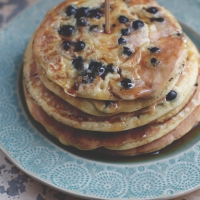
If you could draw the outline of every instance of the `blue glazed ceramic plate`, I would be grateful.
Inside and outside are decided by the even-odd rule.
[[[43,0],[27,10],[8,25],[4,30],[0,32],[0,147],[13,162],[26,173],[38,180],[61,191],[74,195],[89,199],[160,199],[168,199],[176,197],[200,188],[200,128],[196,127],[184,137],[163,150],[154,154],[131,158],[122,159],[106,158],[90,153],[83,153],[73,149],[62,146],[53,138],[47,134],[44,129],[29,116],[23,98],[22,89],[20,80],[21,76],[21,68],[23,55],[27,42],[46,12],[55,4],[59,3],[61,0]],[[200,36],[196,33],[200,33],[200,14],[200,0],[179,0],[173,1],[159,0],[158,2],[172,11],[183,24],[182,24],[185,31],[193,40],[200,49]]]

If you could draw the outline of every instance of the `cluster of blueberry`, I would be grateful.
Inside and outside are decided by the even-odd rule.
[[[123,28],[121,31],[121,36],[118,40],[118,43],[124,45],[128,42],[122,37],[130,35],[131,31],[127,28]],[[136,20],[132,22],[132,31],[137,30],[143,27],[145,23],[140,20]],[[125,24],[130,21],[126,16],[120,16],[118,19],[120,23]],[[129,49],[130,48],[125,47],[123,53],[129,57],[134,53]],[[156,7],[151,7],[146,10],[146,11],[150,13],[155,14],[159,11],[158,10]],[[153,22],[153,21],[162,22],[164,21],[164,18],[158,17],[160,18],[150,18],[150,21]],[[156,47],[149,49],[151,53],[154,53],[160,51],[157,47]],[[151,61],[152,65],[155,66],[159,63],[155,58],[152,58]]]
[[[166,97],[166,99],[167,101],[171,101],[177,98],[177,93],[176,92],[172,90],[173,91],[170,91]],[[150,47],[152,48],[148,48],[151,54],[152,53],[156,53],[160,51],[160,49],[156,47]],[[155,58],[152,58],[151,61],[152,65],[155,66],[160,62]]]
[[[89,65],[88,69],[84,70],[84,61],[82,57],[80,56],[74,59],[72,63],[75,68],[80,72],[82,79],[82,83],[86,84],[87,83],[92,83],[95,77],[95,76],[99,76],[103,78],[108,73],[113,73],[115,70],[115,68],[113,64],[110,64],[106,66],[103,63],[95,61],[91,61],[91,63]]]
[[[106,66],[102,62],[92,61],[89,65],[88,69],[84,70],[84,62],[83,58],[79,56],[75,58],[72,62],[73,66],[80,72],[82,79],[82,83],[86,84],[87,83],[92,83],[95,77],[99,76],[103,78],[108,73],[112,73],[115,71],[113,63]],[[89,26],[88,18],[93,18],[100,19],[103,15],[103,10],[100,8],[90,9],[86,7],[77,8],[77,7],[71,5],[66,8],[66,16],[74,16],[77,20],[77,26]],[[127,36],[131,34],[131,31],[135,31],[143,27],[144,27],[144,22],[140,20],[136,20],[131,23],[131,28],[121,28],[121,35],[118,40],[118,44],[123,45],[127,43],[126,39],[122,36]],[[67,51],[73,46],[75,51],[81,51],[85,48],[86,44],[82,41],[75,42],[64,40],[62,44],[63,48]],[[74,26],[68,25],[64,25],[59,28],[58,33],[63,36],[67,36],[68,37],[74,34],[75,30]],[[130,79],[125,79],[121,81],[122,87],[127,88],[131,88],[134,86]],[[130,22],[129,18],[123,15],[117,17],[120,24],[126,24]],[[123,54],[129,57],[133,55],[133,51],[129,48],[125,46],[123,48]],[[158,9],[155,7],[151,7],[145,10],[148,12],[154,14],[158,12]],[[148,49],[151,53],[155,53],[161,50],[157,47],[153,47]],[[164,22],[164,18],[150,18],[150,21]],[[155,58],[151,58],[151,62],[154,67],[160,62]],[[92,25],[89,29],[90,31],[94,31],[98,29],[98,25]]]
[[[121,31],[121,35],[123,35],[118,39],[118,42],[121,46],[121,44],[124,45],[127,43],[126,38],[125,40],[122,36],[126,36],[130,35],[131,31],[127,28],[123,28]],[[133,20],[132,26],[132,30],[138,30],[138,29],[143,27],[144,25],[144,23],[140,20],[135,20],[134,22]],[[127,47],[123,47],[124,51],[123,50],[123,54],[127,55],[129,58],[133,53],[130,48]],[[118,20],[120,23],[125,24],[130,21],[128,17],[127,19],[127,17],[122,15],[122,16],[119,17]]]
[[[115,65],[111,64],[106,67],[100,62],[92,61],[89,66],[87,70],[84,70],[84,62],[83,58],[79,56],[75,58],[72,62],[73,66],[80,72],[82,79],[82,83],[92,83],[96,75],[102,77],[106,75],[104,74],[110,72],[113,73],[114,71],[114,66]],[[76,8],[77,7],[71,5],[67,7],[66,12],[67,16],[70,16],[74,15],[74,16],[77,20],[77,26],[85,26],[89,25],[88,18],[94,18],[99,19],[103,16],[103,12],[102,10],[98,8],[94,9],[90,9],[86,7]],[[65,50],[69,50],[73,45],[76,51],[80,51],[84,49],[86,45],[83,41],[79,41],[75,43],[68,41],[64,40],[62,44],[62,45]],[[75,30],[74,26],[66,25],[61,26],[58,31],[60,35],[66,36],[68,37],[74,34]],[[98,27],[97,25],[94,25],[90,27],[90,31],[92,31],[99,28]]]
[[[156,7],[151,7],[146,10],[146,11],[150,13],[155,14],[159,11],[158,10]],[[151,23],[152,22],[155,21],[160,22],[164,22],[164,18],[160,17],[158,18],[150,18]],[[149,50],[151,53],[155,53],[160,51],[160,49],[156,47],[151,47],[153,48],[149,48]],[[159,64],[159,62],[156,58],[152,58],[151,61],[152,65],[155,66],[158,64]]]
[[[173,91],[170,91],[166,97],[167,102],[168,101],[171,101],[175,99],[176,99],[177,95],[177,93],[176,92],[172,90]],[[149,48],[149,50],[151,53],[155,53],[160,51],[160,49],[156,47],[153,47]],[[155,58],[152,58],[151,61],[152,65],[155,66],[160,62]]]
[[[66,10],[66,15],[69,16],[75,15],[74,16],[77,20],[77,26],[87,26],[89,23],[87,19],[88,17],[91,18],[95,18],[99,19],[102,17],[103,13],[101,9],[90,9],[86,7],[82,7],[77,9],[76,7],[71,5],[72,6],[68,6]],[[80,51],[84,49],[85,47],[85,43],[82,41],[78,41],[77,43],[73,43],[69,41],[64,41],[62,45],[65,50],[69,50],[73,45],[75,47],[75,51]],[[75,30],[75,29],[73,26],[69,25],[62,25],[64,26],[60,27],[58,31],[60,35],[66,36],[68,37],[74,34]]]
[[[156,53],[160,51],[161,50],[157,47],[150,47],[152,48],[148,48],[151,54],[152,52],[152,54],[155,53]],[[155,58],[151,58],[151,63],[154,67],[159,64],[159,61]]]
[[[75,51],[80,51],[84,49],[85,47],[85,43],[83,41],[79,41],[75,43],[74,43],[70,41],[64,40],[62,44],[63,47],[66,51],[69,50],[73,45],[75,49]]]
[[[121,29],[121,36],[118,40],[118,43],[124,45],[127,43],[126,39],[123,38],[123,36],[127,36],[130,35],[131,32],[130,29],[126,28],[122,28],[124,29]],[[140,20],[136,20],[134,21],[133,21],[131,26],[133,31],[137,30],[143,27],[144,26],[144,22]],[[130,79],[125,79],[121,81],[121,85],[125,88],[132,88],[133,86]],[[129,18],[128,18],[125,16],[120,16],[118,19],[119,22],[123,24],[130,22]],[[124,51],[122,52],[129,57],[133,54],[133,53],[130,48],[126,47],[123,47]],[[158,10],[156,7],[151,7],[145,10],[150,13],[155,14],[159,11]],[[149,50],[151,53],[155,53],[160,51],[160,49],[156,47],[151,47],[153,48],[149,48]],[[150,21],[153,22],[153,21],[162,22],[164,21],[164,18],[150,18]],[[151,61],[152,65],[155,66],[159,64],[159,62],[156,58],[152,58]],[[171,97],[167,98],[170,99],[170,98]]]

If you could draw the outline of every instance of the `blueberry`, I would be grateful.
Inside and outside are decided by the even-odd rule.
[[[67,16],[75,15],[76,13],[76,8],[75,7],[70,5],[70,6],[67,7],[66,12]]]
[[[66,51],[70,49],[72,45],[71,42],[67,41],[63,41],[62,45],[64,49],[65,51],[66,49]]]
[[[76,19],[83,17],[87,17],[89,13],[89,8],[85,7],[82,7],[78,9],[76,13],[75,18],[78,18]]]
[[[133,30],[136,30],[143,27],[144,26],[144,22],[140,20],[135,20],[134,22],[133,20],[132,26]]]
[[[151,52],[149,53],[155,53],[160,51],[160,49],[156,47],[152,47],[147,49]]]
[[[78,70],[82,70],[84,67],[84,62],[83,58],[79,56],[80,57],[76,57],[72,62],[73,66]]]
[[[153,22],[155,21],[160,22],[164,22],[164,18],[160,17],[161,18],[150,18],[150,21]]]
[[[124,51],[123,50],[123,54],[127,55],[128,57],[132,56],[133,52],[129,49],[131,48],[125,47],[123,47]]]
[[[152,58],[151,60],[151,64],[154,66],[158,65],[159,63],[159,62],[156,58]]]
[[[97,71],[96,69],[98,76],[100,76],[100,77],[104,75],[106,70],[104,66],[97,68]]]
[[[67,36],[72,36],[70,35],[74,34],[75,28],[73,26],[67,25],[63,25],[63,26],[59,28],[58,32],[60,35]]]
[[[130,30],[126,28],[125,28],[121,30],[121,34],[124,36],[126,36],[130,35]]]
[[[177,93],[176,92],[172,90],[173,91],[171,91],[167,94],[166,99],[167,101],[171,101],[175,99],[176,99],[177,95]]]
[[[115,71],[114,65],[113,64],[109,64],[108,66],[107,64],[106,71],[108,74],[109,72],[112,73]]]
[[[176,35],[179,37],[182,35],[179,31]]]
[[[97,31],[98,29],[98,25],[94,25],[90,27],[89,30],[92,31]]]
[[[100,19],[101,18],[103,14],[101,10],[99,9],[92,9],[94,10],[90,10],[89,13],[89,17],[91,18],[95,18]]]
[[[87,19],[88,18],[82,17],[80,18],[78,18],[77,21],[77,25],[80,26],[87,26],[89,23]]]
[[[99,76],[105,75],[104,74],[106,70],[104,65],[100,62],[92,61],[90,64],[88,69],[92,71],[92,72],[97,74]]]
[[[130,79],[125,79],[121,81],[121,85],[125,88],[132,88],[133,86],[133,85]]]
[[[150,13],[155,14],[159,11],[158,10],[156,7],[151,7],[145,10]]]
[[[129,18],[127,18],[127,17],[122,15],[122,17],[121,15],[118,19],[119,22],[124,24],[128,22],[129,22]]]
[[[82,83],[84,84],[91,83],[94,81],[94,74],[91,72],[87,71],[83,71],[81,75],[82,79]]]
[[[74,46],[75,46],[75,51],[80,51],[84,49],[86,45],[85,44],[83,41],[80,41],[76,42]]]
[[[88,69],[94,71],[96,71],[94,70],[98,67],[101,67],[102,65],[103,64],[95,61],[92,61],[89,66]]]
[[[118,39],[118,44],[126,44],[127,43],[126,39],[125,39],[121,37],[121,38]]]

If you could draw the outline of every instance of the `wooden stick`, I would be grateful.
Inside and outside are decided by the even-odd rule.
[[[105,26],[106,32],[106,33],[110,33],[110,0],[105,0],[105,7],[106,13],[105,11],[106,15],[105,18],[105,22],[106,26],[105,24],[106,28]]]

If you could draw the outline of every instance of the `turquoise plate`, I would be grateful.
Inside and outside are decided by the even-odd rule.
[[[170,199],[193,191],[200,188],[200,132],[198,126],[184,137],[161,151],[153,154],[124,159],[108,158],[89,152],[87,153],[62,146],[53,138],[36,122],[31,117],[28,113],[22,97],[21,74],[21,69],[23,54],[28,41],[34,31],[43,18],[44,14],[55,4],[59,3],[61,0],[42,0],[24,12],[8,25],[4,30],[0,32],[0,147],[5,154],[11,159],[13,163],[29,175],[42,182],[60,191],[88,199],[160,199]],[[173,12],[182,23],[183,28],[200,49],[200,21],[200,0],[179,0],[173,1],[159,0],[158,2],[166,7]]]

